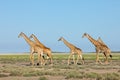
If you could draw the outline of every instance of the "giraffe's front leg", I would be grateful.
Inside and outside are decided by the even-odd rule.
[[[84,57],[83,59],[82,55],[80,55],[81,61],[82,59],[82,64],[84,64]]]
[[[30,55],[30,61],[32,62],[32,66],[34,66],[34,56],[32,52]]]
[[[71,53],[68,58],[68,66],[70,63],[70,59],[72,55]]]
[[[80,55],[79,56],[78,54],[76,63],[77,65],[79,58],[80,60]]]
[[[49,52],[50,53],[46,56],[48,56],[50,60],[50,64],[53,64],[52,58],[52,54]]]
[[[108,64],[108,55],[106,55],[105,65],[106,64]]]
[[[30,52],[30,58],[29,56],[30,61],[30,65],[32,65],[32,56]]]
[[[72,57],[73,55],[73,60],[74,64],[76,64],[75,59],[75,55],[73,53]]]
[[[45,65],[45,61],[43,57],[43,51],[41,51],[40,53],[41,57],[40,55],[41,59],[41,65]]]
[[[30,48],[30,60],[32,64],[33,67],[34,65],[34,54],[33,56],[34,52],[34,48]]]
[[[96,54],[96,65],[98,62],[99,58],[98,51]]]
[[[39,52],[38,55],[38,61],[37,65],[39,65],[41,58],[41,56]]]
[[[98,52],[97,58],[97,62],[101,64],[102,64],[101,60],[99,58],[99,54]]]

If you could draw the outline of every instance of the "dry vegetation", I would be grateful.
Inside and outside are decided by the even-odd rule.
[[[31,66],[30,64],[29,57],[28,53],[27,55],[0,55],[0,80],[34,80],[79,80],[77,79],[84,80],[119,80],[120,78],[120,54],[118,53],[113,53],[113,61],[108,64],[95,64],[95,54],[85,54],[83,55],[85,59],[85,64],[83,65],[82,66],[80,60],[78,64],[79,65],[76,65],[72,64],[72,60],[70,65],[67,65],[67,62],[68,54],[64,54],[62,53],[60,54],[53,54],[53,57],[54,61],[53,65],[51,65],[48,63],[47,62],[45,66],[38,65],[40,66],[34,65],[36,66]],[[35,54],[35,63],[37,63],[37,57]],[[100,59],[101,59],[103,63],[103,60],[102,55],[100,55]]]

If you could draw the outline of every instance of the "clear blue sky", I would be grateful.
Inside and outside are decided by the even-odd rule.
[[[83,50],[83,52],[95,51],[94,47],[86,38],[82,38],[83,33],[85,32],[89,34],[95,39],[99,37],[103,38],[102,39],[108,46],[112,51],[120,51],[120,0],[0,0],[0,48],[0,52],[29,52],[29,46],[25,41],[23,38],[18,38],[18,36],[20,32],[24,32],[27,36],[29,36],[33,33],[36,35],[41,42],[52,49],[52,51],[68,52],[70,50],[62,43],[64,42],[58,42],[57,40],[62,36],[67,40],[70,42]]]

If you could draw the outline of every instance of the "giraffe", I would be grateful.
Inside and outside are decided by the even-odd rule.
[[[51,49],[42,44],[34,34],[31,34],[30,38],[33,38],[36,44],[40,46],[43,50],[43,53],[46,54],[47,54],[47,58],[50,58],[50,62],[52,65],[52,56]]]
[[[108,56],[110,56],[112,60],[112,57],[110,49],[104,44],[92,38],[89,34],[85,33],[84,33],[82,37],[85,38],[83,37],[87,37],[94,46],[95,46],[96,50],[96,63],[100,62],[101,64],[101,61],[99,59],[99,53],[101,52],[105,55],[106,59],[105,62],[107,65],[108,61]]]
[[[40,46],[36,44],[32,41],[22,32],[21,32],[18,37],[19,39],[19,37],[23,37],[28,44],[29,44],[30,48],[30,59],[32,63],[33,66],[34,64],[34,55],[32,54],[37,53],[38,53],[38,61],[37,66],[39,64],[39,60],[41,60],[41,65],[44,65],[44,60],[42,56],[43,56],[43,48],[42,50]]]
[[[78,48],[64,39],[62,36],[58,41],[63,41],[66,46],[70,49],[70,54],[68,58],[68,64],[69,66],[71,56],[73,56],[74,65],[75,63],[76,65],[78,63],[79,57],[82,61],[82,64],[84,64],[84,58],[82,56],[82,50],[79,48]],[[76,63],[75,62],[75,57],[74,56],[75,54],[79,55],[77,56],[77,60]]]
[[[99,36],[97,40],[97,41],[105,45],[105,44]],[[104,52],[103,54],[105,55],[103,56],[103,57],[105,61],[105,57],[104,56],[106,56]],[[102,52],[103,51],[99,52],[102,53]],[[96,49],[96,51],[97,51],[97,50]]]

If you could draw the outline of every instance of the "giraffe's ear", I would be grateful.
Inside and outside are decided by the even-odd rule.
[[[32,38],[32,34],[28,37],[31,39]]]
[[[85,32],[82,36],[83,39],[85,35]]]
[[[61,41],[62,37],[61,37],[57,40],[60,41]]]
[[[20,34],[24,34],[22,31]]]
[[[84,33],[84,35],[87,35],[87,33]]]

